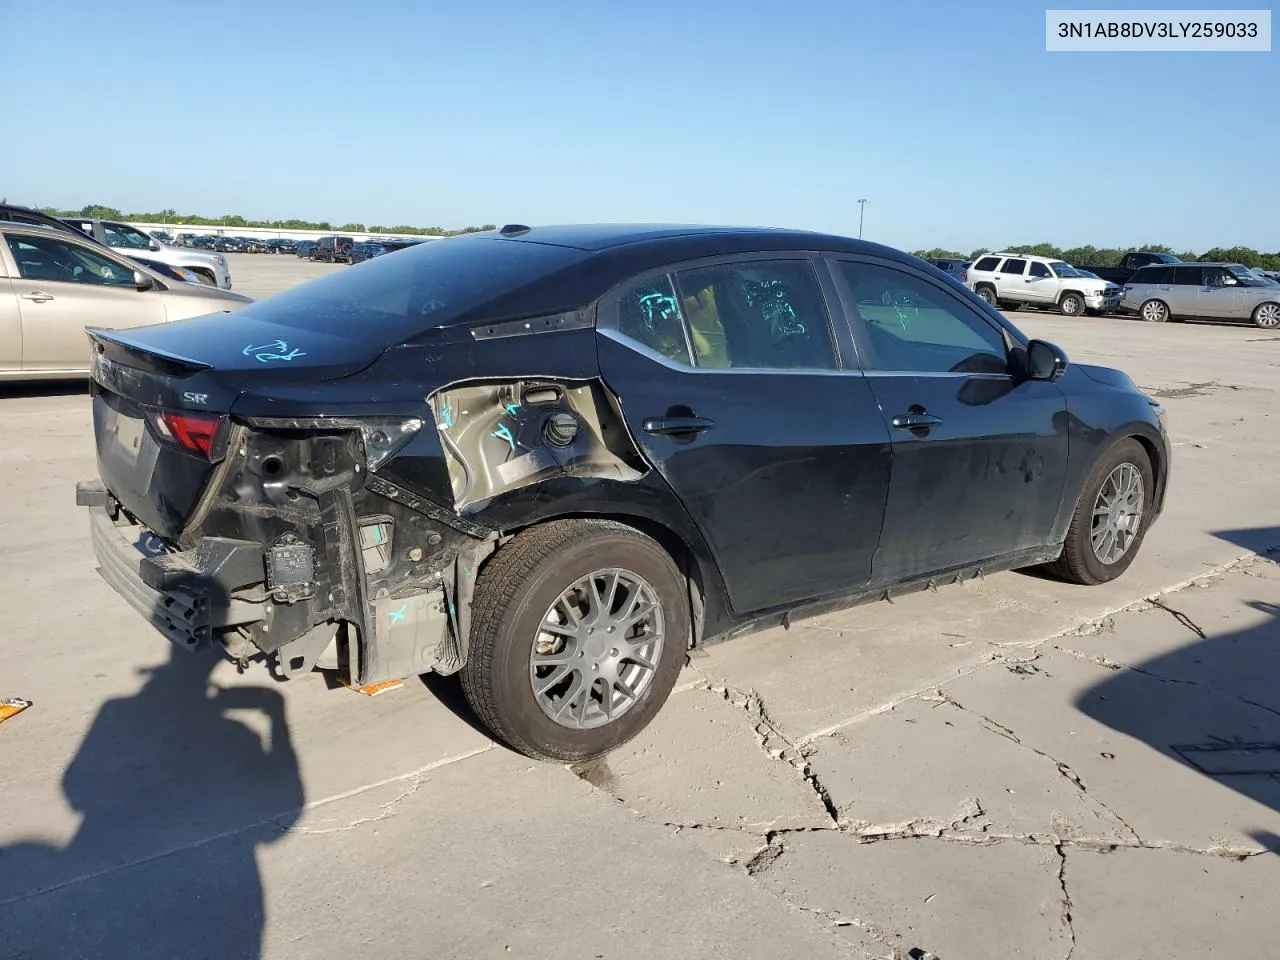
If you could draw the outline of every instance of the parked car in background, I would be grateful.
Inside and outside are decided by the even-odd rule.
[[[193,244],[191,242],[197,235],[190,232],[182,232],[177,234],[175,241],[175,245],[189,247]]]
[[[1022,254],[994,253],[979,257],[967,270],[967,285],[989,304],[1007,309],[1016,309],[1022,306],[1055,307],[1065,316],[1079,316],[1087,311],[1106,312],[1118,309],[1121,301],[1120,287],[1107,281],[1083,276],[1066,262],[1056,259]]]
[[[265,241],[268,251],[276,254],[293,253],[296,251],[297,241],[291,238],[273,238]]]
[[[1139,269],[1123,289],[1123,303],[1126,309],[1136,312],[1142,319],[1153,322],[1199,319],[1250,322],[1259,327],[1272,329],[1280,327],[1280,285],[1258,277],[1241,264],[1221,263],[1180,263],[1153,265]]]
[[[325,262],[337,263],[350,261],[351,248],[354,244],[353,238],[349,236],[334,235],[321,237],[316,241],[315,247],[312,253],[312,259]]]
[[[212,236],[203,235],[193,237],[189,240],[188,244],[191,248],[212,250],[217,238]]]
[[[330,664],[359,686],[431,672],[460,674],[464,695],[493,735],[532,757],[576,762],[609,752],[649,725],[676,682],[691,646],[849,604],[1039,564],[1077,585],[1108,582],[1127,570],[1164,503],[1171,449],[1162,409],[1119,370],[1070,362],[1057,346],[1029,338],[989,306],[914,257],[871,243],[798,231],[590,225],[500,230],[429,243],[291,288],[230,315],[133,330],[95,330],[94,411],[99,479],[78,487],[103,575],[128,603],[182,649],[215,648],[293,679]]]
[[[271,252],[266,240],[256,237],[237,237],[236,239],[240,241],[241,248],[240,252],[257,254]]]
[[[972,261],[952,258],[932,258],[927,261],[963,285],[967,284],[967,269]]]
[[[1146,251],[1126,253],[1116,267],[1088,265],[1084,267],[1095,276],[1121,286],[1139,269],[1150,264],[1169,264],[1182,262],[1179,258],[1171,254]]]
[[[349,255],[348,262],[354,264],[388,253],[387,249],[379,243],[373,242],[361,242],[352,244]]]
[[[297,258],[314,259],[314,250],[316,245],[315,241],[307,240],[297,242],[294,252]]]
[[[79,238],[84,237],[97,245],[109,249],[105,243],[70,223],[34,208],[4,203],[0,203],[0,221],[37,225],[67,232]],[[131,250],[127,258],[169,279],[184,282],[206,282],[204,278],[187,267],[172,264],[156,258],[149,244],[146,250]]]
[[[172,235],[165,231],[158,231],[154,230],[150,232],[150,236],[163,244],[171,246],[177,246]]]
[[[200,276],[203,282],[224,289],[231,289],[232,283],[225,257],[164,245],[138,228],[120,222],[86,218],[64,218],[65,222],[118,252],[128,255],[139,253],[173,266],[181,266]]]
[[[226,313],[252,302],[250,298],[202,284],[169,279],[75,231],[13,222],[0,222],[0,273],[8,278],[0,287],[0,380],[57,379],[88,374],[92,349],[84,334],[86,326],[122,329],[214,313]]]
[[[231,236],[222,236],[213,238],[213,249],[220,252],[240,252],[241,247],[241,243],[239,239]]]

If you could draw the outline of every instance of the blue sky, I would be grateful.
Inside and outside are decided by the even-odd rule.
[[[1280,250],[1280,53],[1046,53],[1043,4],[1013,1],[872,4],[848,0],[753,4],[747,0],[378,2],[263,0],[180,5],[61,0],[55,3],[0,3],[0,35],[9,39],[0,68],[6,79],[0,122],[15,136],[0,153],[0,192],[15,202],[70,207],[99,203],[134,210],[176,209],[210,214],[455,227],[488,222],[661,221],[780,225],[856,234],[859,197],[867,197],[865,237],[908,249],[1038,242],[1113,245],[1165,242],[1179,249],[1238,244]]]

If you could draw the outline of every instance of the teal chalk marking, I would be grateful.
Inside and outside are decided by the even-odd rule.
[[[507,441],[512,452],[514,452],[516,447],[513,435],[507,425],[503,424],[491,434],[492,436]]]
[[[391,623],[404,622],[407,612],[407,603],[397,610],[389,611],[389,622]]]
[[[519,409],[520,404],[516,403],[509,403],[505,405],[505,410],[511,415],[516,415]]]
[[[450,429],[454,426],[454,421],[452,409],[447,405],[441,409],[441,418],[446,429]]]

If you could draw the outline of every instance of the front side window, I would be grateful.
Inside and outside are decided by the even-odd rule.
[[[1011,258],[1006,260],[1003,267],[1000,272],[1009,275],[1021,275],[1025,272],[1027,261],[1023,259]]]
[[[1048,267],[1044,263],[1038,262],[1032,262],[1029,271],[1031,277],[1042,278],[1050,278],[1052,274]]]
[[[725,264],[688,270],[678,273],[679,290],[698,367],[715,369],[808,369],[837,370],[838,366],[826,305],[811,264],[805,260],[777,260]]]
[[[134,272],[125,266],[73,243],[62,241],[51,237],[24,235],[9,235],[6,239],[21,278],[29,280],[78,283],[102,286],[135,286]]]
[[[839,264],[840,273],[849,288],[864,331],[868,356],[863,365],[869,369],[900,372],[1008,374],[1007,344],[1001,331],[947,292],[903,270],[871,263],[846,261]]]
[[[152,238],[140,230],[121,224],[103,224],[104,231],[108,246],[120,248],[149,249]]]
[[[684,323],[679,304],[669,277],[663,275],[630,283],[618,296],[616,307],[619,333],[669,359],[684,365],[690,365],[689,349],[685,336]]]

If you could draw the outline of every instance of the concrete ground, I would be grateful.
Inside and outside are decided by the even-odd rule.
[[[1122,581],[1086,590],[1015,572],[822,618],[699,651],[653,727],[606,760],[577,770],[531,762],[495,745],[468,715],[455,682],[434,677],[370,699],[311,680],[274,684],[264,674],[173,651],[95,575],[84,515],[73,504],[73,482],[95,474],[84,386],[4,389],[0,411],[0,600],[11,613],[0,695],[29,697],[35,706],[0,725],[0,958],[123,957],[674,957],[937,957],[943,960],[1272,957],[1280,927],[1280,569],[1266,554],[1280,543],[1276,382],[1280,335],[1244,328],[1021,314],[1014,319],[1029,332],[1061,343],[1075,360],[1119,364],[1168,405],[1178,460],[1166,512]],[[232,256],[236,289],[260,294],[336,268],[288,258]]]

